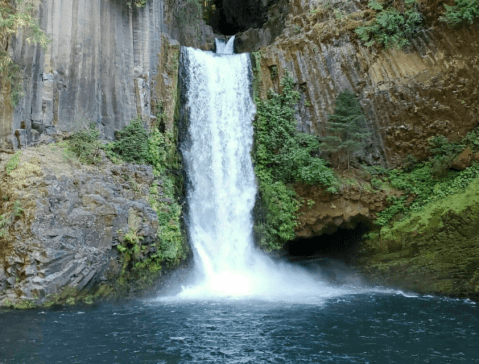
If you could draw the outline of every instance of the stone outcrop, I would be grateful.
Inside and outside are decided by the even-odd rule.
[[[151,167],[134,165],[113,165],[106,160],[98,167],[81,165],[74,161],[66,162],[63,150],[53,145],[27,149],[22,152],[18,166],[9,174],[1,172],[0,193],[2,203],[1,214],[11,220],[5,229],[7,233],[0,238],[0,304],[20,300],[28,300],[42,303],[51,295],[56,295],[69,290],[76,292],[93,293],[102,284],[114,283],[120,275],[122,269],[119,255],[115,246],[123,242],[125,234],[132,231],[142,237],[141,244],[146,249],[144,255],[156,249],[158,222],[157,215],[146,200],[154,178]]]
[[[41,26],[52,40],[45,51],[38,46],[27,43],[21,33],[11,39],[8,50],[23,72],[23,90],[25,95],[14,110],[9,104],[9,87],[5,84],[0,91],[0,147],[4,149],[24,147],[46,139],[57,131],[73,131],[83,119],[97,123],[105,138],[114,138],[114,132],[139,115],[146,121],[154,117],[156,105],[164,96],[156,94],[155,80],[163,76],[157,73],[159,61],[171,39],[179,40],[183,45],[211,49],[214,39],[212,29],[199,20],[190,24],[179,24],[176,10],[180,0],[149,0],[144,8],[129,9],[125,1],[111,0],[43,0],[38,12]]]
[[[477,232],[479,224],[479,180],[475,180],[463,193],[450,196],[444,199],[426,206],[423,210],[396,224],[391,228],[383,228],[380,234],[371,232],[361,245],[362,249],[358,262],[361,269],[373,282],[421,292],[466,297],[479,300],[479,236]]]
[[[295,186],[296,193],[305,201],[299,211],[299,224],[295,231],[298,238],[307,238],[324,234],[332,234],[339,228],[353,229],[360,223],[371,226],[376,217],[376,213],[385,209],[388,204],[386,200],[389,194],[382,190],[372,190],[369,184],[364,185],[344,186],[340,194],[332,194],[317,186],[301,185]]]

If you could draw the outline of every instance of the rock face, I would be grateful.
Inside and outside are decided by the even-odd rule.
[[[363,186],[345,186],[343,191],[339,194],[332,194],[328,193],[318,186],[301,185],[297,185],[295,189],[298,195],[305,201],[299,211],[299,221],[300,225],[296,228],[296,236],[300,238],[307,238],[324,234],[330,234],[335,232],[339,227],[349,229],[355,228],[357,224],[362,223],[366,225],[372,225],[376,213],[384,210],[387,206],[387,200],[388,194],[383,191],[366,190]]]
[[[450,196],[445,199],[429,205],[421,212],[413,214],[407,219],[396,224],[391,229],[382,229],[381,234],[373,233],[363,242],[359,264],[363,272],[375,282],[408,290],[413,290],[421,292],[466,297],[479,301],[479,237],[477,231],[479,224],[479,180],[475,180],[463,193]]]
[[[329,113],[333,113],[335,98],[344,89],[350,89],[358,95],[363,109],[368,119],[368,127],[372,135],[368,151],[368,163],[397,166],[408,153],[418,158],[426,158],[429,137],[442,134],[453,140],[460,138],[477,125],[479,118],[479,87],[475,81],[479,78],[479,26],[451,29],[437,22],[428,22],[430,27],[411,40],[411,46],[405,50],[365,48],[359,41],[352,30],[358,25],[363,24],[364,12],[355,2],[335,2],[291,0],[289,4],[290,12],[285,21],[285,28],[272,44],[261,49],[262,95],[266,98],[266,91],[271,88],[278,92],[280,88],[279,81],[286,71],[290,72],[298,85],[301,96],[297,117],[299,130],[323,136]],[[433,1],[427,4],[428,18],[439,18],[441,6]],[[250,50],[258,49],[254,44],[250,44]]]
[[[150,186],[154,179],[151,167],[131,165],[116,166],[106,162],[102,167],[91,167],[65,162],[61,149],[55,150],[47,146],[27,150],[22,153],[18,167],[9,174],[2,172],[0,184],[0,194],[3,199],[1,214],[12,220],[7,229],[8,234],[0,238],[0,304],[6,300],[13,302],[19,299],[44,301],[48,295],[61,293],[66,290],[82,291],[83,293],[94,292],[100,285],[112,282],[119,277],[121,270],[118,252],[115,246],[123,241],[125,234],[134,230],[137,235],[142,237],[141,244],[146,247],[154,245],[157,236],[158,222],[157,216],[146,200]],[[134,227],[132,219],[138,222]],[[20,211],[14,205],[21,206]]]
[[[8,104],[9,92],[8,85],[3,85],[0,95],[0,102],[6,105],[0,114],[0,146],[5,149],[24,147],[47,137],[57,130],[72,131],[83,120],[95,121],[106,137],[112,138],[117,130],[139,115],[147,121],[154,115],[156,104],[164,96],[155,94],[157,78],[161,77],[158,71],[159,57],[163,56],[164,44],[175,38],[184,45],[210,49],[214,41],[212,29],[200,22],[178,26],[175,10],[178,6],[178,0],[149,0],[145,8],[128,9],[125,1],[113,0],[43,0],[38,12],[41,26],[52,40],[46,51],[37,46],[28,44],[20,34],[9,43],[9,51],[16,63],[20,65],[24,73],[24,96],[14,110]]]

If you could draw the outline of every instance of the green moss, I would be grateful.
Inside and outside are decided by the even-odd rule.
[[[440,200],[430,203],[419,212],[413,213],[405,219],[395,223],[390,227],[383,227],[379,233],[376,232],[366,235],[363,244],[364,251],[360,263],[371,276],[381,277],[381,281],[407,289],[458,296],[473,296],[478,292],[479,250],[479,236],[476,231],[479,224],[479,178],[476,178],[463,192],[448,196]]]

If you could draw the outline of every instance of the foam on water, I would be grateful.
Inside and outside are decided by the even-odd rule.
[[[190,48],[182,48],[182,55],[188,76],[187,106],[188,116],[188,137],[181,147],[188,179],[187,195],[189,236],[193,245],[198,282],[185,288],[177,297],[190,299],[260,297],[268,299],[299,300],[312,296],[325,298],[354,292],[355,290],[331,287],[320,278],[309,274],[301,267],[276,263],[255,249],[253,242],[253,220],[252,215],[257,189],[250,153],[253,141],[253,120],[256,109],[251,95],[251,69],[249,54],[233,54],[234,37],[227,43],[216,41],[217,54]]]

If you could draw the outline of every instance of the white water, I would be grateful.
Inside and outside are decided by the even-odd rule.
[[[180,298],[242,297],[259,297],[269,299],[304,300],[308,297],[329,297],[352,292],[345,289],[332,288],[318,278],[308,274],[300,267],[275,263],[253,247],[253,221],[252,214],[257,188],[250,154],[253,140],[253,121],[255,108],[250,91],[250,60],[247,54],[233,55],[233,38],[226,45],[218,40],[216,45],[219,54],[184,47],[183,56],[187,58],[189,81],[186,105],[189,117],[189,141],[182,149],[187,173],[190,181],[187,193],[189,234],[194,250],[196,270],[199,282],[182,290]]]

